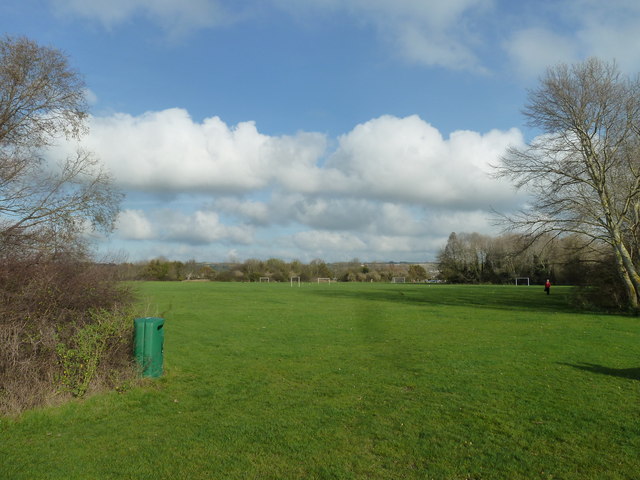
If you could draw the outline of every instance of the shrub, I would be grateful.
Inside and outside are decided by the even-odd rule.
[[[130,362],[126,361],[122,366],[122,359],[128,359],[131,351],[129,339],[132,335],[132,322],[133,314],[119,308],[115,308],[110,311],[105,309],[89,312],[90,322],[80,326],[72,324],[71,333],[66,341],[59,341],[56,346],[56,352],[60,369],[56,382],[60,391],[67,392],[77,397],[83,397],[93,381],[98,378],[101,372],[108,377],[110,372],[115,372],[126,366]],[[127,350],[121,356],[118,351],[123,349]]]
[[[591,309],[598,309],[610,311],[628,311],[628,298],[623,284],[615,268],[615,259],[612,255],[608,255],[595,262],[588,264],[584,263],[580,265],[580,276],[578,286],[573,293],[572,303],[580,308]]]
[[[0,261],[0,413],[15,413],[24,409],[49,403],[71,395],[82,396],[93,386],[112,386],[133,376],[134,369],[132,363],[132,292],[110,278],[109,270],[77,258],[67,256],[63,258],[35,258]]]

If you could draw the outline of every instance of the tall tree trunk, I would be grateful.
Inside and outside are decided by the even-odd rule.
[[[625,286],[628,298],[628,305],[630,309],[637,310],[639,304],[640,282],[640,278],[630,257],[628,252],[623,244],[619,243],[614,248],[614,250],[618,271]]]
[[[609,188],[603,187],[600,196],[600,201],[604,211],[608,226],[608,232],[615,251],[616,259],[618,270],[625,285],[628,296],[628,305],[630,309],[637,310],[640,298],[640,276],[636,269],[631,256],[624,242],[624,237],[621,230],[621,221],[614,221],[615,216],[613,211],[611,197],[609,193]]]

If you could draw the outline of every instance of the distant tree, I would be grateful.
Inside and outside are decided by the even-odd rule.
[[[366,275],[369,271],[368,267],[362,264],[358,258],[355,258],[347,262],[342,262],[331,264],[334,276],[341,281],[353,282],[354,281],[362,281],[366,280]]]
[[[640,299],[640,276],[638,272],[638,242],[640,230],[640,103],[640,78],[629,79],[621,74],[615,64],[593,59],[571,66],[562,64],[549,69],[537,88],[530,92],[525,112],[530,125],[541,130],[542,134],[525,147],[510,149],[498,168],[498,175],[511,179],[517,187],[526,187],[533,197],[530,207],[516,215],[504,217],[510,226],[535,238],[545,234],[556,235],[576,233],[594,242],[608,245],[614,257],[616,267],[626,293],[628,307],[638,309]]]
[[[182,271],[185,280],[192,280],[193,278],[197,278],[197,272],[198,268],[197,263],[194,259],[190,259],[182,264]]]
[[[309,270],[306,265],[304,265],[301,261],[296,259],[291,262],[289,268],[290,266],[291,275],[300,277],[301,281],[309,281]]]
[[[205,265],[199,269],[197,275],[201,278],[209,280],[213,280],[216,279],[216,274],[215,270],[211,267],[207,265]]]
[[[369,271],[367,274],[367,281],[379,282],[383,278],[380,272],[376,271]]]
[[[265,262],[265,266],[267,271],[268,276],[275,281],[282,282],[289,281],[291,275],[291,271],[290,267],[287,263],[280,259],[274,258],[270,258]]]
[[[455,241],[457,241],[457,235],[453,231],[449,236],[447,242],[437,255],[437,261],[440,274],[440,279],[448,282],[452,281],[452,277],[457,274],[457,265],[456,258],[454,255],[455,251],[453,250]]]
[[[266,275],[266,269],[264,264],[261,260],[255,259],[247,259],[242,265],[241,269],[243,273],[246,280],[251,282],[255,282],[259,281],[259,278]]]
[[[310,262],[309,267],[309,275],[311,279],[324,278],[333,278],[333,273],[326,263],[320,259],[315,259]]]
[[[170,280],[170,276],[169,276],[171,265],[167,260],[163,259],[154,259],[149,262],[145,268],[142,273],[143,278],[147,280],[154,280],[163,281]]]
[[[444,248],[438,255],[438,259],[440,274],[443,280],[452,283],[462,283],[473,282],[478,280],[470,275],[471,266],[472,264],[468,246],[464,239],[464,235],[459,236],[452,231]]]
[[[532,242],[526,241],[522,235],[507,234],[496,237],[491,237],[474,233],[464,233],[456,234],[455,232],[450,235],[446,245],[438,255],[440,278],[452,283],[510,283],[514,281],[514,277],[530,277],[532,281],[540,283],[551,276],[554,264],[560,263],[559,259],[555,258],[553,249],[557,242],[552,238],[544,236]]]
[[[415,282],[416,281],[423,281],[427,279],[427,273],[425,269],[420,265],[410,265],[408,271],[408,275],[410,280]]]
[[[170,262],[169,275],[169,279],[172,280],[182,281],[185,277],[185,266],[183,262],[179,261]]]

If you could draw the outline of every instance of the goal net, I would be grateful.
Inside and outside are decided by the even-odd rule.
[[[405,283],[405,277],[393,277],[391,283]]]
[[[269,283],[270,281],[270,277],[260,277],[259,282],[262,283]]]
[[[529,277],[516,277],[515,280],[515,285],[525,285],[529,286],[530,284],[530,282]]]
[[[323,283],[331,283],[331,279],[329,278],[317,278],[317,282],[318,284]]]

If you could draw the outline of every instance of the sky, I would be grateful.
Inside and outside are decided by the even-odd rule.
[[[138,262],[155,258],[217,262],[275,258],[290,260],[433,262],[452,231],[499,235],[495,212],[515,211],[526,202],[526,195],[490,174],[508,146],[522,146],[536,135],[522,116],[528,89],[534,88],[546,69],[561,62],[576,63],[594,55],[617,64],[624,73],[640,72],[640,3],[636,0],[269,0],[5,0],[0,3],[0,30],[3,35],[23,36],[63,51],[87,83],[86,96],[91,105],[90,130],[80,145],[97,154],[125,196],[113,234],[92,236],[99,257]],[[47,154],[56,159],[78,148],[62,141]]]

